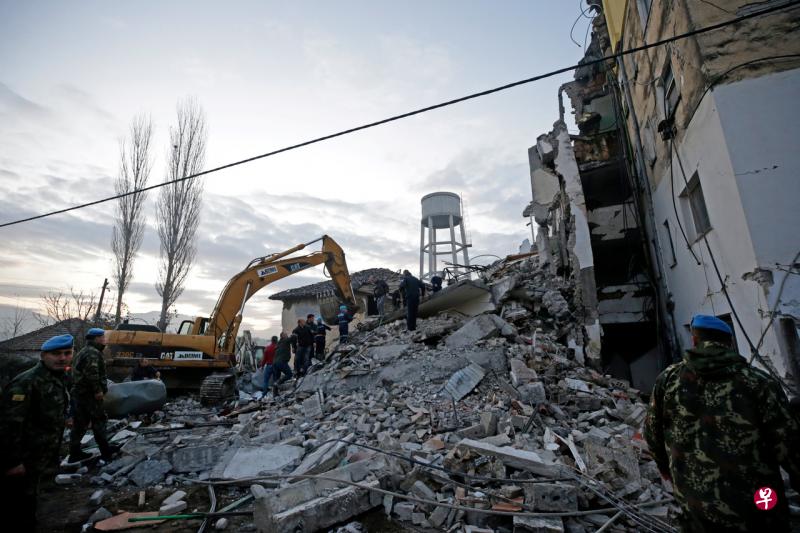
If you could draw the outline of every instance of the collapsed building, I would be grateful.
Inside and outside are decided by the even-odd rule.
[[[594,2],[592,39],[573,82],[565,83],[558,92],[559,121],[529,149],[532,201],[522,214],[538,223],[537,247],[553,270],[574,280],[580,296],[584,332],[575,341],[585,349],[589,362],[647,391],[658,372],[690,346],[689,322],[698,313],[715,315],[732,325],[738,352],[779,378],[791,392],[800,373],[798,326],[800,319],[800,246],[794,234],[800,220],[797,152],[791,146],[800,131],[794,96],[800,89],[800,41],[782,36],[797,33],[800,21],[797,10],[777,11],[692,37],[614,58],[614,54],[719,22],[721,10],[712,3],[637,2]],[[727,12],[738,16],[753,13],[763,3],[727,2]],[[569,134],[565,106],[570,105],[579,132]]]
[[[449,286],[427,300],[475,295],[474,315],[449,308],[419,319],[417,331],[408,331],[402,320],[365,319],[348,344],[337,344],[325,362],[316,362],[307,377],[281,385],[278,397],[259,391],[260,375],[242,374],[238,401],[219,407],[205,407],[191,397],[172,398],[158,412],[112,420],[113,441],[123,444],[123,455],[111,463],[59,475],[56,487],[48,489],[52,503],[69,494],[73,502],[66,517],[59,512],[57,528],[91,524],[96,530],[110,531],[132,526],[130,520],[159,524],[170,521],[172,531],[195,531],[205,521],[204,529],[271,532],[288,531],[440,530],[478,533],[491,531],[582,532],[604,527],[609,531],[672,531],[673,500],[642,440],[640,426],[647,410],[638,391],[627,382],[604,375],[588,366],[572,342],[584,328],[578,312],[582,303],[571,281],[541,264],[536,254],[522,254],[494,263],[482,273],[481,279]],[[487,288],[490,304],[478,291]]]

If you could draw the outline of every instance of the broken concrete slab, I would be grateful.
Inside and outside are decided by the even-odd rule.
[[[161,502],[161,506],[171,504],[184,499],[186,497],[187,493],[181,490],[177,490],[170,495]]]
[[[109,510],[104,507],[100,507],[87,519],[87,523],[94,524],[100,522],[109,518],[113,516],[113,515]]]
[[[471,392],[485,376],[485,372],[482,367],[472,362],[470,365],[458,371],[449,379],[444,388],[451,397],[456,401],[458,401]]]
[[[502,447],[495,446],[485,442],[468,439],[463,439],[454,448],[463,454],[469,453],[486,456],[494,457],[500,460],[508,466],[527,471],[544,476],[558,476],[565,472],[567,468],[563,465],[550,463],[545,462],[540,455],[534,452],[519,449],[506,446]]]
[[[276,444],[256,447],[244,447],[234,450],[232,454],[226,454],[215,467],[212,474],[224,479],[239,479],[256,476],[263,474],[279,472],[285,467],[295,464],[304,456],[305,451],[303,447]]]
[[[544,511],[565,512],[578,510],[578,502],[577,491],[574,486],[552,483],[529,483],[524,485],[525,498],[527,503],[531,504],[536,511]]]
[[[564,533],[564,526],[562,518],[558,517],[529,517],[515,516],[513,520],[514,529],[514,533],[522,532],[527,533]]]
[[[517,388],[521,400],[531,405],[538,405],[547,401],[545,388],[543,382],[538,382],[525,383]]]
[[[172,468],[171,462],[164,460],[154,460],[152,459],[143,461],[135,466],[129,475],[129,479],[138,487],[142,488],[154,485],[162,481],[164,477]]]
[[[103,407],[109,417],[114,418],[122,418],[134,414],[147,414],[152,413],[162,408],[166,402],[167,396],[165,384],[158,380],[143,380],[119,383],[110,383],[103,399]]]
[[[411,347],[411,344],[385,344],[387,345],[382,345],[370,347],[366,354],[366,355],[379,363],[388,363],[396,360]]]
[[[270,509],[270,497],[257,500],[254,511],[254,518],[256,527],[260,533],[281,533],[287,531],[302,533],[309,533],[324,529],[334,524],[345,521],[352,517],[365,512],[381,505],[383,497],[378,493],[364,488],[349,486],[324,497],[314,499],[303,503],[284,512],[275,513]],[[363,483],[368,488],[377,488],[381,485],[379,480]]]
[[[346,442],[336,441],[325,444],[304,458],[300,465],[292,472],[293,475],[322,473],[333,468],[339,463],[346,453],[347,443],[354,439],[355,434],[351,433],[343,439]]]
[[[170,458],[174,472],[179,473],[196,472],[211,469],[219,459],[225,449],[224,445],[207,446],[191,446],[183,448],[178,448],[172,451]]]
[[[538,380],[538,376],[534,370],[528,367],[522,359],[513,358],[509,361],[511,382],[516,387]]]
[[[182,511],[187,508],[188,504],[184,501],[180,500],[160,505],[159,514],[161,516],[178,514]]]
[[[479,365],[487,371],[503,372],[507,372],[507,362],[505,354],[502,349],[496,349],[492,350],[471,350],[465,353],[466,360]]]
[[[499,305],[505,301],[509,295],[509,292],[513,290],[517,282],[517,276],[511,275],[502,278],[489,285],[491,292],[493,301],[495,305]]]
[[[516,328],[498,316],[493,314],[483,314],[475,317],[468,321],[460,328],[451,334],[445,341],[446,346],[452,349],[469,347],[473,345],[479,340],[495,337],[499,335],[508,336],[512,335],[516,333]]]

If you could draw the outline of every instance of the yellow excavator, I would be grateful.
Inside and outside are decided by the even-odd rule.
[[[108,363],[110,377],[122,378],[144,358],[161,373],[162,379],[169,389],[199,389],[202,403],[215,403],[235,395],[236,383],[233,368],[235,364],[236,340],[246,302],[258,291],[275,281],[322,263],[333,283],[334,296],[320,302],[321,316],[328,324],[334,323],[340,305],[346,305],[352,314],[358,310],[343,250],[331,237],[324,235],[319,238],[284,251],[255,259],[243,270],[230,279],[222,292],[210,317],[200,317],[182,322],[176,334],[162,332],[155,325],[121,324],[106,333],[110,359]],[[301,256],[288,256],[322,240],[322,250]]]

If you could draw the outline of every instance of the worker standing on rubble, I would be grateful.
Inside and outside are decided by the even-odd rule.
[[[339,334],[339,343],[346,343],[349,339],[349,324],[353,319],[352,315],[349,312],[346,305],[341,305],[339,308],[339,312],[337,315],[337,319]]]
[[[375,300],[378,313],[381,318],[383,318],[385,311],[385,301],[389,291],[389,287],[385,280],[372,278],[374,284],[373,295]]]
[[[682,530],[690,532],[725,531],[789,531],[789,511],[779,467],[783,467],[793,479],[800,479],[800,425],[790,412],[786,397],[779,383],[763,371],[754,368],[732,348],[732,330],[725,322],[713,316],[696,315],[691,324],[694,347],[686,352],[682,361],[669,367],[660,374],[655,384],[645,425],[645,437],[663,477],[672,480],[675,497],[682,510],[680,521]]]
[[[278,386],[293,377],[292,372],[288,364],[291,358],[291,339],[285,332],[281,332],[280,337],[277,343],[272,371],[273,379],[273,395],[278,396]]]
[[[306,324],[312,334],[312,338],[316,332],[315,314],[308,314],[306,318]],[[308,362],[308,366],[310,366],[312,360],[315,356],[315,342],[312,342],[309,354]]]
[[[423,298],[425,294],[425,286],[420,280],[412,275],[408,270],[403,270],[403,279],[400,284],[400,290],[405,293],[407,327],[409,331],[414,331],[416,327],[417,314],[421,295]]]
[[[297,326],[292,332],[291,341],[292,347],[295,353],[294,368],[296,374],[298,378],[304,376],[311,363],[311,351],[313,348],[314,338],[314,334],[309,327],[306,320],[298,319]]]
[[[321,317],[317,319],[315,334],[315,355],[319,360],[324,361],[325,357],[326,333],[327,331],[331,331],[331,328],[324,323]]]
[[[262,359],[259,365],[259,367],[264,369],[263,391],[265,395],[268,392],[270,379],[273,373],[273,366],[278,343],[278,336],[272,336],[270,344],[264,347]]]
[[[81,440],[90,426],[104,461],[110,461],[115,453],[119,451],[119,447],[109,444],[106,432],[107,416],[103,407],[103,399],[107,389],[107,381],[105,365],[102,352],[105,347],[105,331],[100,328],[90,328],[86,334],[86,344],[76,356],[73,365],[73,375],[72,398],[74,402],[74,426],[71,432],[69,462],[75,462],[87,459],[92,455],[81,451]]]
[[[65,370],[73,358],[73,337],[67,334],[49,338],[41,347],[40,361],[32,368],[16,376],[4,391],[0,413],[0,469],[1,475],[0,508],[4,522],[4,530],[18,532],[31,532],[36,530],[36,513],[39,484],[43,473],[57,464],[69,403],[69,396],[65,381]]]

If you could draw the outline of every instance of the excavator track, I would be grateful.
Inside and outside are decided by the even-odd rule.
[[[215,373],[206,377],[201,384],[200,393],[200,400],[203,405],[212,405],[221,403],[227,400],[234,399],[237,394],[235,374],[230,373]]]

